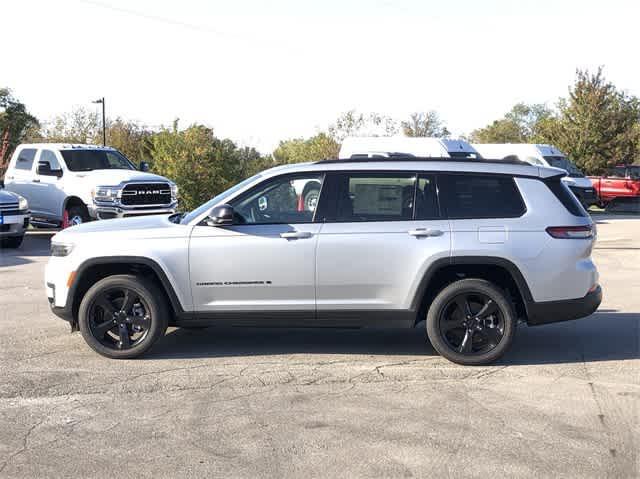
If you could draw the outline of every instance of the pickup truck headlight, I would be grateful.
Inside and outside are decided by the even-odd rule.
[[[172,201],[176,201],[178,198],[179,189],[177,185],[173,184],[171,186],[171,195]]]
[[[51,242],[51,256],[63,257],[68,256],[72,252],[74,245],[70,243],[59,243]]]
[[[21,196],[19,198],[19,204],[18,208],[20,211],[24,211],[28,210],[28,203],[27,199]]]
[[[120,190],[118,187],[110,186],[97,186],[92,192],[92,194],[94,201],[111,202],[115,201],[118,197]]]

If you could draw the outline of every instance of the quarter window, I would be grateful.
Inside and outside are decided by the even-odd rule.
[[[20,151],[20,152],[16,162],[15,168],[22,170],[31,170],[33,163],[36,151],[35,149],[24,149]]]
[[[235,223],[240,224],[284,224],[311,223],[319,200],[323,174],[310,174],[308,175],[289,175],[265,182],[257,186],[231,203],[235,211]]]
[[[350,222],[359,222],[412,220],[415,191],[416,175],[409,173],[386,173],[382,174],[370,173],[355,173],[351,174],[337,174],[332,176],[331,192],[335,205],[329,212],[327,221]]]
[[[444,206],[448,217],[452,219],[481,218],[500,218],[519,217],[527,210],[513,178],[500,176],[465,174],[456,175],[450,174],[442,174],[438,179],[440,199]]]

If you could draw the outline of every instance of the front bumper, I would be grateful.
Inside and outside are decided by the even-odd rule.
[[[578,319],[588,316],[595,312],[601,303],[602,299],[602,289],[598,285],[597,288],[582,298],[568,300],[544,302],[532,302],[527,305],[527,323],[532,326]]]
[[[585,208],[598,203],[598,197],[595,188],[588,188],[573,186],[569,186],[570,189],[578,199]]]
[[[19,212],[16,214],[12,214],[8,215],[0,213],[0,238],[7,237],[12,237],[23,236],[29,225],[30,219],[30,212]]]
[[[90,217],[97,219],[110,219],[161,214],[172,214],[176,212],[179,203],[175,201],[170,204],[158,206],[126,206],[119,203],[113,204],[98,202],[94,202],[93,206],[89,208]]]

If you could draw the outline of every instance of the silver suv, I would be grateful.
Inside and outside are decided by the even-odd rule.
[[[91,223],[63,230],[52,239],[52,254],[46,270],[46,291],[53,311],[79,329],[87,343],[98,353],[113,358],[132,358],[145,353],[169,326],[190,327],[216,326],[425,327],[432,346],[449,360],[463,364],[487,364],[499,358],[511,345],[518,322],[537,325],[585,317],[595,311],[602,300],[597,270],[590,256],[595,239],[595,229],[591,219],[561,179],[564,171],[514,162],[393,156],[387,159],[371,158],[326,161],[277,167],[249,178],[189,213]],[[311,183],[317,192],[314,202],[303,198]]]

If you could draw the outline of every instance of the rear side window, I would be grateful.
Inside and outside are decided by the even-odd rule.
[[[349,222],[402,221],[409,221],[413,219],[413,207],[415,191],[416,175],[411,173],[397,173],[347,173],[330,175],[330,189],[333,204],[328,206],[326,221]]]
[[[553,177],[545,180],[544,181],[547,186],[557,198],[572,215],[580,217],[587,217],[588,214],[574,194],[570,190],[565,183],[561,181],[560,177]]]
[[[31,170],[35,156],[36,150],[34,149],[24,149],[20,151],[20,152],[15,165],[15,169],[26,170]]]
[[[510,218],[522,216],[526,210],[523,200],[513,178],[508,176],[465,174],[443,174],[438,176],[438,184],[441,202],[448,217],[452,219],[493,218]]]

